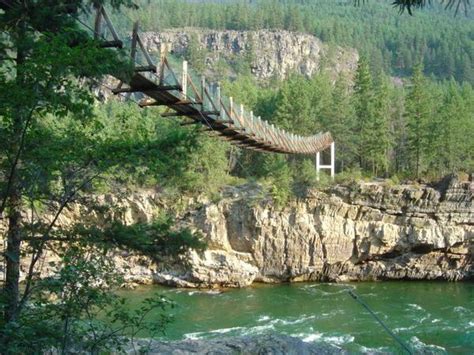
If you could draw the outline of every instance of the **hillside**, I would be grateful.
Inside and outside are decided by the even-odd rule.
[[[164,0],[154,1],[138,0],[141,7],[138,11],[129,11],[114,18],[124,32],[129,31],[134,20],[139,20],[143,29],[156,32],[172,28],[195,27],[219,30],[253,31],[281,29],[314,35],[324,42],[357,49],[361,54],[369,58],[371,69],[374,73],[382,71],[393,76],[407,76],[411,74],[413,65],[421,61],[425,68],[425,74],[433,76],[438,79],[448,79],[453,76],[458,82],[474,83],[474,43],[473,39],[474,23],[471,12],[468,17],[462,15],[454,16],[453,12],[445,11],[441,5],[434,5],[416,12],[413,17],[405,13],[401,15],[392,6],[390,1],[378,0],[370,1],[356,8],[352,0],[339,1],[327,0],[303,1],[286,0],[280,1],[259,0],[250,2],[246,1],[207,1],[191,2],[184,0]]]
[[[334,78],[341,72],[352,75],[357,67],[358,55],[356,50],[327,44],[312,35],[281,30],[236,31],[230,30],[221,31],[191,28],[169,30],[158,32],[147,32],[143,34],[145,45],[150,52],[159,52],[162,45],[167,43],[171,45],[171,52],[179,56],[190,57],[199,66],[205,63],[207,74],[214,76],[220,81],[223,77],[236,77],[243,68],[247,66],[252,74],[260,79],[268,79],[273,78],[282,79],[295,72],[310,77],[321,69],[328,71]]]

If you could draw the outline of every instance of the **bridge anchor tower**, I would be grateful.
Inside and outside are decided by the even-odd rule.
[[[332,142],[330,146],[330,163],[329,165],[325,165],[321,163],[321,152],[318,151],[316,154],[316,163],[317,181],[321,180],[320,179],[320,173],[321,169],[326,169],[330,170],[330,175],[333,180],[335,176],[335,142]]]

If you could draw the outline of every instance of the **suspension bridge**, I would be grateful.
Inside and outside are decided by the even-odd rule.
[[[158,63],[155,63],[140,37],[138,21],[133,28],[130,45],[130,53],[133,66],[133,74],[128,77],[117,75],[118,85],[110,90],[115,94],[135,95],[142,98],[138,103],[140,107],[165,106],[167,110],[160,115],[164,117],[184,117],[183,125],[200,125],[206,130],[233,144],[242,148],[257,151],[287,154],[297,154],[316,155],[316,169],[330,169],[333,177],[334,171],[335,145],[331,134],[327,132],[309,136],[301,136],[285,131],[254,115],[252,111],[245,110],[244,106],[236,104],[232,98],[223,96],[218,84],[207,83],[203,76],[196,80],[188,69],[188,63],[183,60],[181,69],[175,70],[168,60],[168,45],[161,49]],[[90,26],[80,22],[92,31],[95,39],[105,48],[123,48],[125,42],[121,39],[103,5],[96,5],[94,9],[94,24]],[[321,165],[321,152],[329,148],[331,153],[331,165]],[[0,5],[10,7],[10,0],[1,0]],[[144,63],[137,60],[144,59]]]

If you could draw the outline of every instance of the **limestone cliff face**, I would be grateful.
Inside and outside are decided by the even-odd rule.
[[[246,286],[253,282],[377,280],[394,279],[426,279],[465,280],[473,278],[472,256],[474,249],[474,213],[473,198],[474,184],[470,182],[451,182],[447,188],[440,190],[425,186],[418,187],[410,186],[385,187],[380,184],[365,183],[352,188],[339,186],[327,193],[315,192],[303,200],[294,202],[282,209],[275,209],[269,199],[255,200],[260,188],[228,189],[220,203],[210,203],[192,212],[185,219],[186,223],[205,234],[210,249],[200,255],[193,252],[186,258],[187,268],[172,267],[155,272],[155,280],[173,285],[193,287],[202,286]]]
[[[268,30],[252,31],[222,31],[188,28],[183,29],[175,29],[157,33],[151,32],[146,32],[142,35],[146,48],[151,52],[159,52],[162,44],[167,43],[171,45],[171,52],[182,55],[187,51],[192,37],[196,38],[202,49],[206,49],[208,53],[206,61],[208,68],[215,72],[215,66],[219,59],[231,61],[237,58],[250,58],[252,74],[261,79],[267,79],[273,77],[281,79],[286,77],[289,73],[298,72],[308,77],[320,70],[324,61],[330,73],[335,74],[340,72],[353,73],[357,67],[358,55],[357,50],[338,47],[330,47],[312,35],[278,30],[272,31]]]
[[[119,269],[125,270],[128,281],[142,283],[154,282],[186,287],[243,287],[255,282],[338,281],[361,280],[416,279],[467,280],[474,279],[472,260],[474,252],[474,181],[449,180],[439,187],[404,185],[389,187],[382,183],[362,183],[351,186],[337,186],[326,192],[314,191],[304,198],[290,203],[283,208],[277,208],[257,184],[226,188],[219,203],[206,200],[190,200],[186,202],[189,207],[177,216],[178,224],[201,232],[208,244],[208,249],[200,254],[193,251],[173,264],[158,264],[146,258],[132,255],[123,250],[115,255]],[[158,192],[147,191],[124,196],[98,196],[96,202],[119,207],[111,210],[114,215],[105,216],[89,211],[79,204],[71,205],[59,222],[65,226],[79,219],[99,224],[110,218],[119,219],[128,224],[151,221],[161,212],[168,209],[167,203]],[[48,274],[47,266],[43,273]]]

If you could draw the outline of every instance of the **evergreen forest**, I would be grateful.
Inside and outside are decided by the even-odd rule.
[[[134,21],[139,20],[143,29],[154,31],[172,28],[192,27],[218,29],[240,30],[281,29],[311,34],[327,43],[355,48],[368,59],[372,71],[377,73],[382,71],[391,76],[409,76],[416,64],[423,64],[424,72],[426,76],[438,79],[448,79],[453,78],[459,82],[474,84],[473,70],[474,62],[474,16],[472,11],[455,14],[451,11],[446,11],[445,6],[435,1],[422,10],[417,10],[412,17],[406,13],[400,14],[390,1],[380,0],[366,1],[363,5],[355,6],[354,0],[280,0],[230,1],[140,0],[141,8],[137,10],[129,10],[127,16],[117,15],[116,21],[124,31],[129,31]]]

